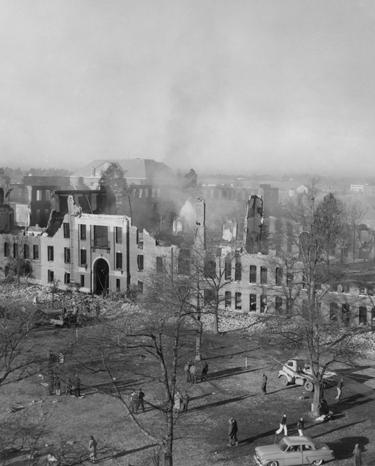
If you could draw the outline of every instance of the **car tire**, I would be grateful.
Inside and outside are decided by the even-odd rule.
[[[312,463],[312,465],[317,466],[319,466],[323,464],[323,460],[321,459],[319,460],[314,460]]]
[[[312,382],[310,381],[306,381],[304,385],[305,390],[309,392],[312,392],[314,390],[314,386]]]
[[[289,382],[286,376],[282,375],[281,377],[280,375],[280,381],[281,385],[286,386],[290,383]]]
[[[279,466],[279,463],[276,461],[272,461],[268,463],[267,462],[267,466]]]

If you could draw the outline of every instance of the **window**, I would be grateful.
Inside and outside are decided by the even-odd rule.
[[[242,306],[241,299],[242,301],[242,296],[240,292],[236,292],[235,295],[235,309],[237,310],[241,310]]]
[[[116,269],[122,269],[122,253],[117,252],[116,255],[116,259],[115,263]]]
[[[120,279],[116,279],[116,291],[119,292],[121,291]]]
[[[16,258],[18,257],[18,245],[19,244],[15,243],[13,245],[13,257]]]
[[[277,313],[281,313],[282,311],[282,307],[283,301],[282,297],[278,296],[276,296],[275,299],[275,309]]]
[[[80,239],[82,240],[86,240],[86,225],[82,224],[80,226],[79,224],[80,234]]]
[[[66,273],[68,272],[64,273],[64,284],[70,284],[70,273]]]
[[[138,281],[138,293],[142,294],[143,292],[143,287],[144,289],[143,284],[143,282],[142,281]]]
[[[345,326],[349,326],[350,322],[350,307],[348,303],[344,303],[343,305],[342,303],[342,321]]]
[[[138,271],[143,271],[144,269],[144,256],[142,255],[137,255],[137,261]]]
[[[256,268],[257,270],[256,266],[252,266],[254,265],[250,266],[249,282],[252,283],[256,283]]]
[[[80,249],[80,265],[82,266],[86,266],[87,264],[87,254],[86,249]]]
[[[337,321],[338,317],[338,304],[335,302],[331,302],[330,305],[330,320],[334,322]]]
[[[241,259],[238,255],[235,260],[235,279],[236,281],[240,281],[242,277],[242,272]]]
[[[106,226],[98,225],[94,225],[94,247],[97,248],[102,248],[107,249],[109,245],[108,242],[108,227]]]
[[[267,312],[267,296],[265,295],[261,295],[260,298],[260,312],[263,313]]]
[[[28,259],[30,254],[29,253],[29,246],[28,244],[24,244],[23,251],[23,255],[24,259]]]
[[[164,270],[163,259],[162,257],[156,257],[156,272],[159,273],[163,273]]]
[[[178,257],[178,274],[189,275],[190,273],[190,250],[188,249],[181,249],[179,254]]]
[[[293,272],[288,272],[287,274],[286,283],[288,287],[292,286],[294,281],[294,276]]]
[[[226,291],[225,294],[225,308],[231,307],[231,303],[232,299],[231,293],[230,291]]]
[[[277,267],[275,271],[275,283],[277,286],[281,286],[282,285],[283,275],[283,269],[279,267]]]
[[[38,245],[33,245],[33,259],[35,260],[39,259],[39,249]]]
[[[263,284],[267,284],[267,268],[265,267],[261,267],[260,270],[260,283]]]
[[[41,201],[42,199],[42,190],[38,189],[37,191],[36,189],[36,201]]]
[[[68,264],[69,262],[70,264],[70,248],[64,248],[64,263]]]
[[[85,287],[85,277],[84,275],[80,275],[80,286],[81,288]]]
[[[64,238],[70,238],[70,227],[69,223],[65,223],[64,221],[63,226],[63,234]]]
[[[210,289],[205,289],[204,292],[204,304],[206,305],[211,303],[214,301],[215,295],[214,290]]]
[[[207,278],[214,278],[216,275],[216,263],[214,258],[210,257],[206,257],[205,259],[204,268],[204,276]]]
[[[366,325],[367,323],[367,308],[364,306],[360,306],[359,309],[359,324]]]
[[[257,308],[257,298],[256,294],[250,294],[249,299],[249,310],[252,312],[256,312]]]
[[[303,446],[302,444],[302,450],[304,451],[308,451],[312,450],[312,445],[308,444],[304,444]]]
[[[4,242],[4,256],[7,257],[10,255],[10,249],[9,244],[8,242]]]
[[[115,241],[117,244],[121,244],[122,242],[122,228],[120,227],[115,227]]]
[[[48,246],[47,249],[47,255],[48,261],[53,261],[54,259],[54,250],[53,246]]]
[[[230,254],[229,256],[228,254],[225,258],[225,280],[231,280],[231,272],[232,262]]]
[[[54,280],[54,272],[50,270],[48,270],[47,273],[48,283],[52,283]]]

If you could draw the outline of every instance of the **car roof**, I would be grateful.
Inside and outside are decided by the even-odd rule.
[[[304,444],[307,442],[313,442],[311,438],[307,436],[287,436],[282,439],[289,445],[299,445]]]

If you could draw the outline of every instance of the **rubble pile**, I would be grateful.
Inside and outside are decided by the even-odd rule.
[[[225,332],[239,330],[245,330],[250,333],[258,332],[262,329],[264,324],[260,322],[257,315],[253,313],[248,314],[244,313],[229,311],[222,311],[221,309],[219,317],[219,332]],[[207,314],[202,316],[202,322],[206,329],[212,329],[214,324],[214,316]]]

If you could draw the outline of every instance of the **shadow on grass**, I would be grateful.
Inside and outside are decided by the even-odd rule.
[[[235,352],[231,353],[210,356],[203,359],[209,360],[218,359],[227,357],[231,357],[243,354],[244,355],[245,355],[252,351],[259,349],[259,347],[255,347],[255,348],[248,349]],[[224,346],[222,347],[221,347],[218,349],[225,348],[225,346]]]
[[[334,406],[334,411],[338,413],[344,412],[355,407],[363,405],[375,401],[374,397],[366,397],[366,395],[360,394],[355,394],[337,401],[333,406]]]
[[[189,412],[194,411],[205,410],[203,409],[210,408],[225,405],[231,403],[240,401],[250,397],[255,396],[256,395],[243,395],[241,396],[235,397],[230,399],[215,401],[217,402],[210,403],[205,405],[201,405],[196,407],[189,408]]]
[[[369,439],[364,436],[352,436],[350,437],[345,437],[334,442],[327,443],[332,450],[334,451],[336,460],[343,460],[349,458],[353,456],[353,452],[354,446],[358,443],[362,451],[364,450],[364,446],[369,443]]]
[[[363,420],[354,422],[337,427],[323,432],[319,434],[314,436],[314,439],[318,438],[331,433],[356,425],[360,424],[366,421],[365,419]],[[322,424],[318,422],[317,426]],[[354,449],[354,444],[353,447]]]
[[[109,455],[108,456],[99,458],[99,460],[103,460],[111,458],[111,459],[115,459],[120,458],[125,456],[152,448],[156,447],[159,445],[157,444],[149,444],[151,445],[146,445],[141,447],[135,448],[129,450],[125,450]]]
[[[209,381],[214,380],[215,380],[240,374],[254,372],[259,370],[263,368],[257,368],[247,369],[242,366],[238,366],[236,367],[230,368],[213,372],[210,372],[205,381],[211,382]],[[202,380],[201,383],[203,382]]]

